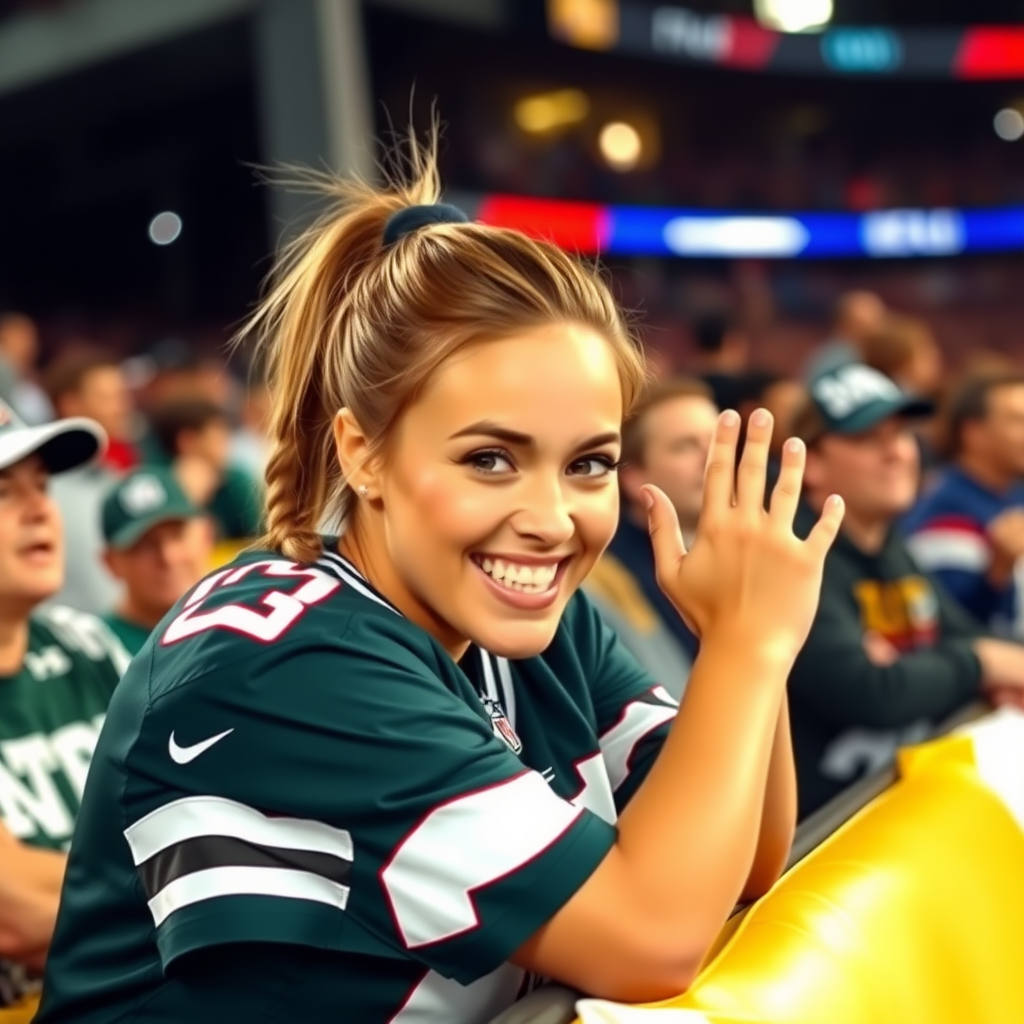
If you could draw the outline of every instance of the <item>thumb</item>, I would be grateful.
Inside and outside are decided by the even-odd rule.
[[[655,485],[645,485],[641,490],[642,499],[647,509],[649,531],[658,575],[669,577],[687,554],[675,508],[665,494]]]

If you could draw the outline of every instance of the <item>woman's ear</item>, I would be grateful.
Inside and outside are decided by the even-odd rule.
[[[364,486],[372,489],[376,483],[371,463],[368,439],[350,409],[346,407],[340,410],[334,418],[332,427],[335,444],[336,456],[346,481],[355,489]]]

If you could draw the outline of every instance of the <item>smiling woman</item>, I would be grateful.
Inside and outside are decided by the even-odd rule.
[[[682,707],[628,655],[579,588],[616,529],[621,427],[645,379],[641,356],[600,276],[553,246],[479,223],[440,203],[433,155],[412,147],[412,183],[383,190],[325,181],[337,204],[290,249],[250,327],[266,345],[274,395],[265,536],[257,548],[201,582],[169,615],[131,668],[108,713],[75,838],[38,1023],[250,1019],[320,1022],[338,1015],[367,1024],[484,1024],[543,975],[611,999],[655,999],[684,990],[738,898],[759,895],[777,879],[788,854],[796,808],[784,681],[813,618],[824,557],[842,514],[833,501],[806,543],[791,530],[804,462],[800,443],[787,446],[770,512],[763,507],[771,416],[754,414],[737,477],[738,415],[726,412],[716,428],[697,543],[686,555],[670,501],[654,487],[645,491],[661,586],[703,642]],[[320,533],[333,519],[341,537]]]

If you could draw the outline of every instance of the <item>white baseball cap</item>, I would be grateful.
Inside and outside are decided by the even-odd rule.
[[[97,422],[86,418],[68,418],[37,426],[27,426],[7,404],[0,400],[0,470],[5,469],[33,454],[38,454],[51,474],[58,474],[90,463],[105,450],[107,443],[106,434]]]

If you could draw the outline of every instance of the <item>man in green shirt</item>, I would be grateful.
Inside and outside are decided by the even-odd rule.
[[[231,428],[227,411],[204,397],[176,398],[154,409],[150,417],[155,443],[147,460],[151,464],[173,464],[179,479],[192,500],[212,516],[219,540],[253,539],[260,534],[262,526],[262,485],[242,469],[230,463]]]
[[[50,943],[65,866],[64,851],[69,844],[91,757],[111,694],[129,658],[100,619],[65,607],[38,608],[61,589],[64,565],[63,532],[57,506],[47,490],[50,476],[86,464],[98,455],[106,441],[102,429],[89,419],[71,419],[31,428],[25,426],[6,405],[0,404],[0,1006],[12,1004],[32,989]]]
[[[104,555],[105,562],[112,575],[124,584],[124,595],[118,606],[103,617],[132,656],[140,650],[152,630],[179,598],[209,570],[213,541],[211,523],[184,493],[170,468],[149,466],[133,472],[112,487],[103,502],[101,517],[103,535],[107,546]]]

